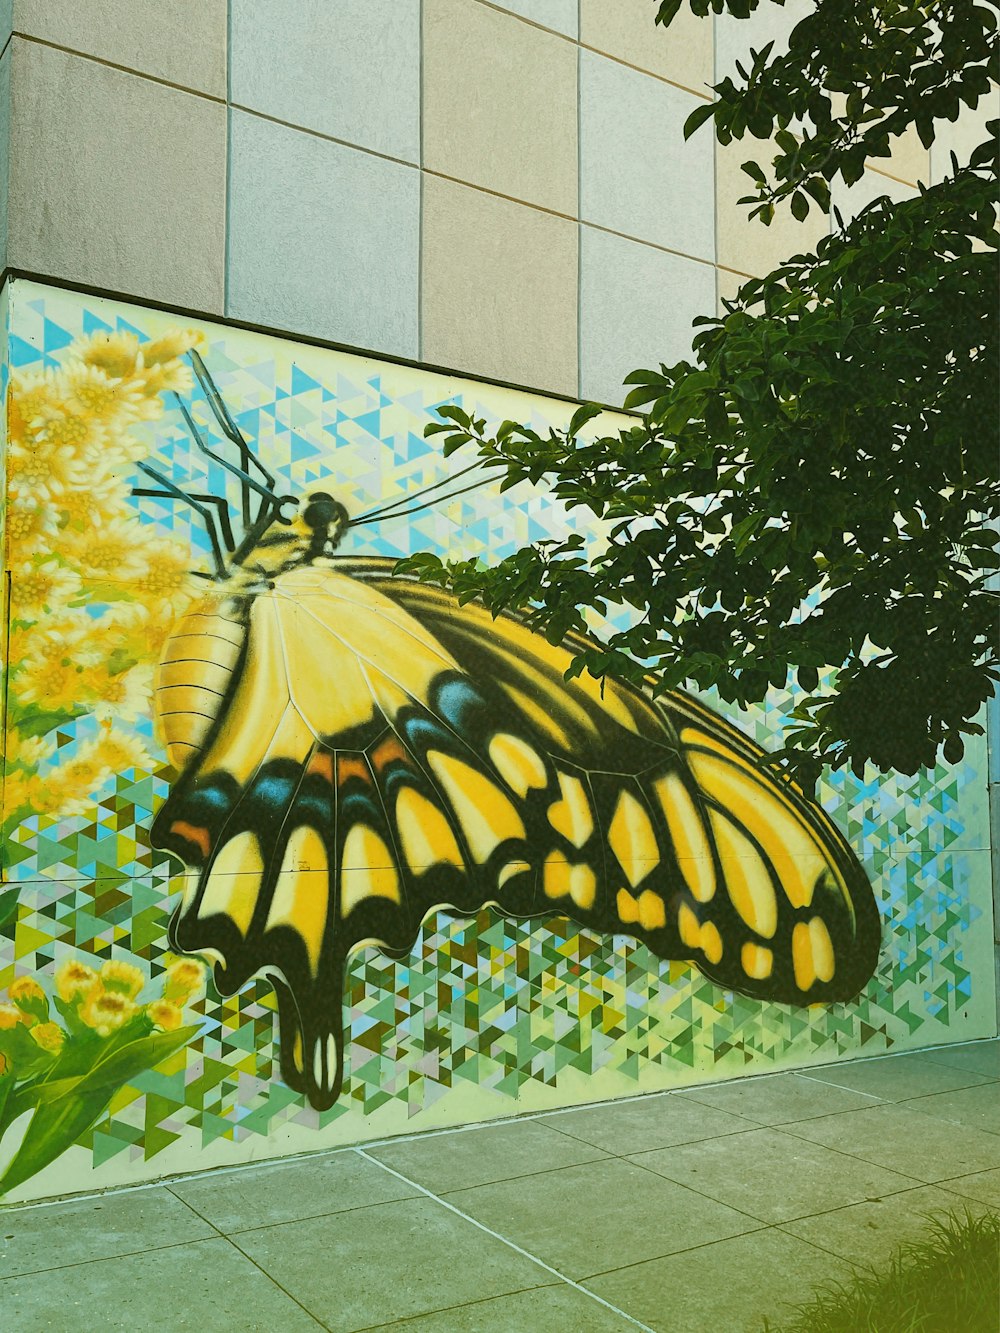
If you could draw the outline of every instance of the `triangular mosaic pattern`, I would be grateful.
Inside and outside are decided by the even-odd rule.
[[[105,1119],[82,1140],[99,1182],[157,1175],[159,1155],[194,1170],[204,1149],[224,1147],[233,1160],[281,1151],[293,1127],[313,1131],[312,1147],[462,1119],[464,1090],[477,1090],[477,1115],[493,1115],[985,1034],[995,1030],[984,748],[973,743],[960,764],[912,778],[838,775],[823,785],[821,800],[863,859],[873,880],[886,927],[880,969],[857,1003],[801,1010],[769,1006],[721,991],[683,965],[663,963],[626,938],[598,938],[559,918],[544,924],[503,921],[486,909],[469,922],[442,915],[426,924],[410,957],[394,962],[369,949],[354,958],[345,994],[347,1084],[335,1108],[318,1114],[279,1081],[275,997],[264,982],[224,1000],[212,991],[195,1006],[202,1031],[190,1046],[122,1092]],[[414,493],[457,469],[421,431],[436,406],[456,399],[495,422],[513,415],[542,427],[569,415],[562,404],[206,324],[206,361],[234,417],[283,485],[297,492],[321,483],[356,513]],[[167,793],[169,773],[161,761],[152,772],[126,771],[97,793],[87,813],[57,821],[37,816],[19,829],[8,875],[22,890],[20,911],[0,929],[0,991],[18,974],[48,974],[67,956],[136,961],[154,981],[164,968],[167,923],[178,895],[169,862],[147,842],[151,814]],[[418,549],[492,560],[539,536],[561,537],[585,522],[522,486],[502,497],[490,487],[351,534],[357,553],[398,555]],[[55,365],[75,337],[101,329],[132,328],[149,338],[180,322],[177,318],[17,282],[8,348],[12,366]],[[180,483],[222,491],[226,475],[193,451],[180,412],[171,406],[162,422],[142,428],[159,466]],[[138,510],[143,520],[206,551],[204,536],[185,507],[151,499]],[[773,742],[793,695],[778,690],[739,723],[760,742]],[[83,721],[60,737],[69,754],[89,732]],[[146,744],[162,759],[147,723],[137,724]],[[195,416],[208,422],[196,397]]]

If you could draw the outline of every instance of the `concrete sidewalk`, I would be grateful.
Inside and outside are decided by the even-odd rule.
[[[395,1330],[402,1333],[619,1333],[641,1328],[667,1333],[762,1329],[765,1314],[778,1323],[816,1284],[848,1275],[852,1264],[876,1264],[938,1211],[1000,1205],[1000,1040],[718,1084],[210,1174],[71,1202],[0,1209],[0,1326],[21,1333],[82,1327],[216,1331]]]

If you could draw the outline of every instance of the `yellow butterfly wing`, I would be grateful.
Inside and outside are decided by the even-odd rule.
[[[343,560],[287,570],[254,597],[199,608],[178,626],[165,652],[157,684],[157,712],[172,757],[184,770],[154,824],[154,841],[185,861],[188,886],[172,927],[176,947],[216,957],[219,988],[231,993],[254,974],[269,974],[279,994],[284,1078],[318,1106],[329,1106],[341,1090],[342,979],[349,954],[366,942],[398,955],[408,952],[426,915],[441,907],[470,914],[489,902],[508,915],[564,914],[599,932],[633,934],[663,958],[687,958],[720,983],[768,999],[805,1003],[849,998],[868,980],[878,955],[878,917],[868,882],[846,844],[820,810],[761,764],[762,752],[737,730],[680,693],[661,704],[617,683],[563,678],[571,654],[548,644],[511,616],[497,619],[434,588],[391,577],[392,562]]]

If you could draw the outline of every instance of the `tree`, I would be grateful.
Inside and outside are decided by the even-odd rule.
[[[630,374],[627,407],[643,409],[623,430],[593,434],[598,405],[582,405],[567,430],[542,435],[509,420],[495,432],[452,405],[426,433],[443,435],[445,454],[472,444],[483,462],[503,469],[504,484],[544,482],[571,507],[584,507],[610,525],[606,548],[588,556],[581,537],[531,545],[490,567],[417,555],[404,567],[498,611],[518,607],[552,642],[585,625],[585,611],[623,604],[634,609],[634,624],[574,659],[572,671],[654,682],[654,689],[714,686],[725,700],[749,705],[794,674],[801,691],[779,760],[810,787],[824,764],[915,771],[943,756],[956,762],[997,677],[998,596],[988,585],[998,564],[997,294],[997,121],[991,121],[988,139],[941,181],[902,203],[878,199],[847,226],[835,210],[835,233],[741,290],[722,316],[699,319],[692,360]],[[710,119],[722,144],[750,135],[778,146],[768,171],[752,159],[743,166],[755,190],[740,202],[765,226],[782,204],[801,220],[812,207],[829,208],[831,181],[853,182],[912,124],[926,148],[944,121],[991,94],[997,83],[997,7],[967,1],[908,3],[904,0],[822,0],[794,29],[786,56],[765,47],[686,121],[686,136]],[[748,17],[760,0],[689,0],[691,11]],[[664,0],[656,21],[668,26],[683,0]]]

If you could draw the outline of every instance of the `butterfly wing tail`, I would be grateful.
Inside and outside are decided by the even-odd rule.
[[[666,824],[681,891],[675,897],[671,924],[687,957],[714,982],[771,1001],[804,1005],[852,1000],[876,970],[881,940],[880,917],[868,877],[847,843],[822,809],[766,761],[765,753],[724,720],[682,696],[670,709],[680,739],[683,767],[645,783],[650,803]]]
[[[335,1104],[343,1088],[343,1002],[340,993],[322,998],[310,996],[301,1009],[291,988],[276,978],[271,978],[278,1001],[282,1080],[292,1089],[305,1095],[311,1106],[320,1111],[327,1110]]]

